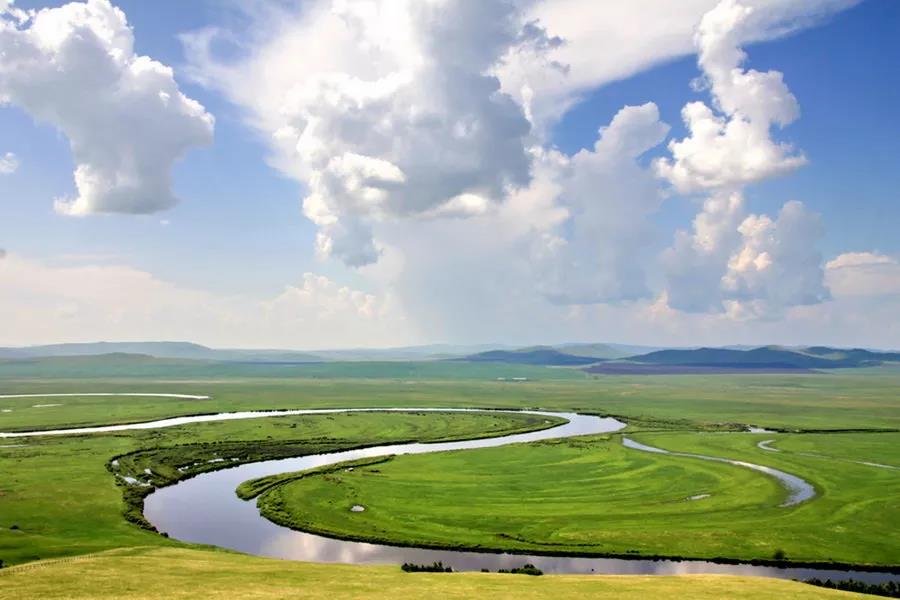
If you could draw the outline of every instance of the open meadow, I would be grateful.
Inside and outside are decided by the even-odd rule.
[[[129,372],[100,380],[69,372],[36,380],[22,375],[3,378],[3,394],[145,393],[194,395],[198,398],[88,395],[0,398],[0,432],[15,432],[125,423],[229,411],[328,408],[429,408],[540,409],[616,416],[626,424],[624,431],[501,447],[395,457],[385,462],[285,481],[270,487],[258,498],[263,515],[285,526],[339,538],[425,547],[594,556],[656,556],[900,568],[900,537],[895,526],[900,508],[900,448],[900,374],[892,370],[792,375],[595,376],[569,369],[456,364],[425,368],[414,364],[353,369],[294,366],[291,375],[249,377],[244,367],[208,379]],[[0,579],[0,598],[59,597],[77,587],[85,597],[110,593],[132,598],[151,597],[165,584],[168,595],[190,597],[200,576],[211,598],[277,569],[266,559],[206,550],[157,534],[141,513],[145,495],[195,476],[238,465],[391,443],[458,440],[545,429],[562,421],[527,413],[363,413],[280,416],[95,434],[13,437],[0,440]],[[562,575],[535,579],[483,574],[406,575],[395,567],[300,564],[278,574],[279,590],[314,583],[322,596],[349,597],[363,588],[325,582],[328,573],[357,568],[371,574],[355,585],[384,590],[385,597],[412,597],[427,588],[445,597],[488,594],[499,584],[510,595],[539,598],[613,594],[620,597],[690,592],[693,597],[830,597],[837,592],[767,578],[751,589],[735,577],[591,577]],[[774,478],[735,465],[637,451],[621,445],[623,436],[663,449],[744,460],[797,474],[815,487],[816,497],[797,506],[782,507],[786,492]],[[749,425],[779,429],[771,433],[740,433]],[[153,569],[165,569],[164,579],[149,577]],[[254,589],[257,597],[266,598],[265,586]]]
[[[269,490],[258,501],[264,516],[286,526],[337,537],[416,546],[581,554],[638,555],[751,560],[784,557],[792,561],[897,566],[900,533],[894,525],[900,518],[900,434],[778,434],[680,433],[638,434],[634,438],[660,448],[762,463],[800,476],[814,485],[818,496],[797,506],[781,506],[788,495],[775,479],[753,471],[718,462],[641,452],[622,446],[621,435],[564,439],[511,447],[398,457],[376,466],[303,478]],[[829,454],[821,456],[761,450],[756,443],[775,438],[779,447],[790,447],[794,437],[803,438],[794,445]],[[853,461],[862,460],[897,466],[894,470]],[[345,509],[356,504],[367,507],[364,513],[354,513]]]

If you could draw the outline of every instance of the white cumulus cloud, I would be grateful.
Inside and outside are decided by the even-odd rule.
[[[744,185],[788,172],[805,164],[805,157],[795,152],[789,144],[774,141],[770,134],[774,125],[787,126],[799,116],[799,107],[795,98],[784,83],[782,73],[775,71],[761,72],[741,67],[747,56],[737,44],[748,35],[743,31],[755,10],[734,0],[724,0],[701,19],[696,36],[700,68],[713,98],[715,110],[702,102],[692,102],[683,107],[682,116],[691,134],[683,140],[670,142],[671,159],[661,159],[655,163],[659,174],[669,180],[678,191],[689,192]]]
[[[214,120],[200,104],[181,93],[175,81],[172,69],[150,58],[134,54],[134,38],[124,13],[106,0],[86,0],[23,15],[0,17],[0,103],[18,105],[34,118],[58,127],[68,138],[76,165],[74,174],[77,196],[57,200],[58,211],[77,216],[94,213],[151,213],[174,205],[178,201],[171,189],[171,167],[189,148],[211,142]]]

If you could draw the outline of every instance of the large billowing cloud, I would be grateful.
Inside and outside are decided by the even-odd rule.
[[[644,16],[637,8],[604,12],[603,3],[543,1],[471,3],[449,0],[358,2],[318,0],[295,12],[256,15],[261,40],[247,58],[231,64],[218,63],[209,53],[217,32],[207,31],[185,37],[195,76],[250,109],[252,122],[272,139],[276,166],[307,184],[304,212],[318,227],[317,246],[321,255],[335,257],[354,267],[374,263],[379,255],[378,234],[391,221],[453,216],[465,219],[482,215],[528,183],[530,170],[542,170],[531,158],[553,150],[540,147],[543,126],[555,108],[567,106],[585,86],[599,84],[690,49],[691,31],[712,0],[695,1],[683,12],[655,3],[664,14],[653,28],[633,27],[629,44],[616,44],[600,33],[615,16],[621,24]],[[604,211],[604,201],[587,202],[574,197],[585,176],[573,176],[565,193],[572,208],[594,222],[585,231],[612,217],[605,230],[621,239],[613,214]],[[547,276],[574,281],[571,266],[551,267]],[[596,158],[594,168],[609,170],[611,161],[629,162],[634,156]],[[618,293],[560,292],[559,298],[622,296]],[[575,267],[580,275],[611,281],[620,273],[587,273],[587,265]],[[620,259],[607,255],[601,258],[581,257],[594,266],[612,265]],[[571,170],[588,171],[589,153],[574,159]],[[620,207],[628,206],[623,186],[602,196],[621,196]],[[604,52],[593,51],[598,39],[604,42]],[[577,214],[569,223],[582,224]]]
[[[94,213],[150,213],[170,207],[178,201],[171,190],[171,170],[174,162],[192,147],[211,142],[214,120],[200,104],[181,93],[175,81],[172,69],[145,56],[135,55],[133,35],[124,13],[105,0],[90,0],[25,14],[22,10],[0,17],[0,104],[16,104],[36,119],[56,126],[68,137],[76,165],[74,177],[78,195],[56,201],[58,211],[78,216]]]
[[[542,29],[527,27],[517,3],[501,2],[483,3],[410,0],[311,2],[277,40],[266,46],[223,81],[232,97],[247,103],[277,142],[281,167],[304,182],[310,191],[303,202],[303,213],[319,227],[317,245],[321,255],[336,257],[352,267],[376,262],[379,253],[372,235],[372,223],[397,218],[481,211],[486,204],[499,202],[511,188],[528,184],[530,161],[525,142],[531,128],[521,106],[500,90],[500,82],[488,72],[511,47],[542,40]],[[254,94],[247,97],[244,86]]]

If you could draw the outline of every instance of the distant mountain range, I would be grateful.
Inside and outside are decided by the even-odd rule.
[[[157,342],[100,342],[0,348],[0,360],[20,360],[53,357],[109,356],[111,360],[122,361],[128,356],[148,358],[213,362],[289,364],[335,362],[414,362],[447,360],[459,362],[541,366],[582,367],[591,372],[617,374],[709,372],[713,373],[753,371],[787,371],[867,367],[900,361],[900,352],[883,352],[864,349],[845,349],[822,346],[790,348],[778,346],[670,349],[597,343],[575,343],[517,348],[498,344],[466,345],[441,344],[379,349],[352,349],[315,351],[311,352],[270,349],[216,349],[194,343],[161,341]]]
[[[556,347],[544,346],[520,349],[513,346],[498,344],[479,344],[471,345],[437,344],[374,349],[360,348],[307,351],[268,349],[217,349],[189,342],[152,341],[148,342],[108,342],[74,343],[21,347],[0,347],[0,359],[16,359],[46,357],[70,357],[115,354],[137,354],[160,358],[186,359],[212,361],[245,362],[283,362],[287,363],[345,361],[413,361],[454,359],[492,351],[506,351],[518,353],[541,349],[553,349],[573,356],[610,359],[626,357],[641,352],[647,352],[658,348],[604,344],[564,344]],[[537,363],[522,362],[522,364],[540,364],[540,358]]]
[[[523,348],[518,350],[481,352],[458,359],[473,362],[487,362],[555,366],[579,366],[594,365],[587,370],[596,373],[623,374],[660,373],[719,373],[753,371],[767,371],[772,372],[877,366],[885,363],[900,362],[900,352],[878,352],[862,349],[842,349],[827,347],[789,348],[770,346],[745,349],[725,348],[668,349],[623,357],[615,347],[606,352],[602,344],[587,345],[592,351],[577,352],[577,346]],[[561,348],[569,349],[574,349],[564,353]]]
[[[240,362],[321,362],[323,358],[308,353],[280,350],[213,349],[202,345],[186,342],[163,342],[114,342],[74,343],[14,348],[0,348],[0,358],[15,359],[46,357],[69,357],[114,354],[132,354],[161,358]]]

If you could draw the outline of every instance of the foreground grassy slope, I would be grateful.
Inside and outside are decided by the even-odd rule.
[[[632,376],[589,376],[567,369],[535,368],[526,383],[500,382],[495,378],[516,376],[507,366],[475,365],[484,371],[461,369],[454,378],[416,373],[417,366],[391,362],[378,369],[372,364],[357,367],[358,378],[349,379],[347,370],[333,379],[302,372],[297,380],[246,376],[238,368],[216,377],[198,379],[170,373],[158,378],[88,379],[15,379],[0,377],[0,393],[95,392],[137,391],[209,395],[209,400],[146,398],[120,398],[111,403],[108,398],[0,399],[0,417],[0,432],[18,429],[122,422],[219,411],[290,408],[419,406],[424,407],[450,406],[576,410],[676,422],[684,428],[697,423],[733,422],[788,429],[900,428],[900,370],[882,369],[844,371],[805,375]],[[42,403],[60,403],[64,406],[33,408]],[[548,377],[564,376],[576,379],[555,380]]]
[[[89,436],[37,437],[0,441],[0,451],[0,559],[9,564],[90,552],[123,546],[173,543],[156,534],[138,528],[123,519],[123,487],[106,468],[112,456],[143,449],[170,449],[165,453],[188,464],[194,461],[191,457],[210,448],[240,449],[242,441],[250,453],[268,447],[281,454],[298,455],[358,447],[380,442],[429,441],[464,438],[544,427],[544,418],[513,414],[397,414],[360,413],[352,414],[284,417],[200,424],[156,430],[135,431]],[[142,453],[130,461],[122,460],[122,468],[134,461],[135,473],[148,468],[161,475],[177,474],[172,465],[153,464]],[[105,399],[111,406],[116,399]],[[225,439],[229,444],[214,444]]]
[[[135,600],[156,598],[265,599],[295,598],[337,600],[361,598],[381,598],[394,600],[428,598],[459,599],[480,598],[513,598],[520,600],[595,598],[638,599],[671,597],[749,600],[772,598],[796,600],[859,598],[863,596],[819,588],[792,581],[744,577],[708,576],[550,576],[536,577],[475,573],[453,574],[405,574],[397,567],[367,567],[286,562],[212,551],[165,548],[134,548],[64,561],[50,561],[0,570],[0,600],[117,598]]]
[[[641,452],[624,448],[618,435],[550,441],[503,448],[400,457],[379,465],[295,480],[265,492],[258,500],[265,516],[284,525],[343,538],[437,547],[568,553],[663,555],[700,558],[771,559],[781,550],[793,561],[880,565],[897,565],[900,554],[900,504],[900,472],[851,462],[760,450],[755,442],[772,437],[746,434],[646,433],[635,436],[643,442],[670,449],[736,458],[777,467],[802,476],[816,486],[819,497],[795,507],[780,507],[787,494],[773,479],[750,470],[721,463]],[[848,449],[861,446],[869,461],[900,465],[900,434],[803,435],[803,445],[836,456],[860,457]],[[356,503],[366,507],[365,513],[348,511]],[[774,437],[791,442],[796,433]]]

